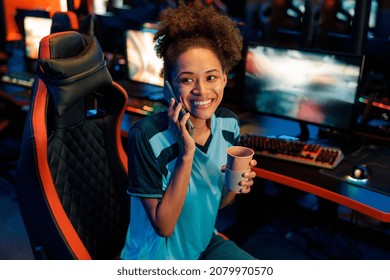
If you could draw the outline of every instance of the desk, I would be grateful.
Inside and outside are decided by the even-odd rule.
[[[383,222],[390,222],[390,196],[370,190],[366,188],[331,177],[320,172],[320,168],[290,162],[261,156],[255,156],[258,164],[255,170],[258,177],[264,179],[301,190],[315,195],[357,211]],[[241,134],[256,133],[266,135],[273,135],[278,136],[282,134],[295,135],[299,135],[299,124],[295,122],[283,120],[251,114],[246,114],[239,115],[241,120]],[[309,126],[309,132],[312,138],[318,137],[318,127],[314,126]],[[349,149],[354,145],[347,145]]]
[[[341,181],[320,173],[318,168],[284,161],[280,160],[256,156],[258,164],[254,170],[259,178],[265,179],[304,191],[345,206],[383,222],[390,222],[390,197],[386,195],[361,187]]]

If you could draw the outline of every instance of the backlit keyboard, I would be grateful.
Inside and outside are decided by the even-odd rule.
[[[280,159],[308,165],[312,165],[320,168],[333,169],[343,160],[344,156],[341,150],[335,147],[329,147],[315,143],[308,143],[303,141],[293,140],[263,136],[259,135],[245,134],[240,137],[240,145],[252,148],[255,152],[258,155]]]
[[[128,104],[126,110],[129,112],[137,114],[146,116],[155,114],[166,110],[168,107],[163,103],[162,102],[139,98],[130,96],[128,100]]]
[[[26,72],[12,72],[14,73],[9,73],[1,77],[1,81],[5,83],[12,84],[17,86],[21,86],[27,88],[32,88],[36,78],[36,76],[34,73]]]

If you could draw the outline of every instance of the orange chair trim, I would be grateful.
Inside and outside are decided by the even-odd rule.
[[[117,122],[116,133],[117,131],[116,139],[117,137],[117,144],[119,156],[122,164],[127,174],[128,172],[128,168],[127,155],[123,147],[122,141],[121,138],[122,134],[121,129],[121,122],[118,120],[122,120],[124,114],[126,110],[127,101],[125,103],[125,104],[122,109]],[[113,85],[120,91],[125,98],[127,100],[127,94],[125,90],[117,83],[113,81]]]
[[[267,170],[260,168],[256,167],[252,169],[257,173],[257,177],[261,178],[299,189],[306,192],[314,194],[329,200],[348,207],[384,222],[390,222],[390,213],[387,213],[377,210],[370,206],[359,202],[347,197],[326,189],[300,180],[283,175]]]
[[[73,11],[69,11],[67,12],[70,22],[71,28],[74,30],[78,30],[79,28],[79,24],[77,16]]]

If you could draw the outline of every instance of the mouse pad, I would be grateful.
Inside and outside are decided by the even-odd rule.
[[[390,148],[384,146],[370,145],[363,145],[360,149],[345,157],[343,161],[333,170],[321,169],[320,172],[324,174],[346,182],[378,192],[390,196]],[[370,176],[368,180],[358,180],[350,178],[349,175],[351,170],[355,165],[365,163],[370,170]]]

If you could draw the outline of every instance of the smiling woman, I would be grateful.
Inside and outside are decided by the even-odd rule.
[[[122,259],[254,259],[242,250],[234,243],[215,234],[214,228],[218,210],[232,202],[236,194],[225,189],[224,184],[224,172],[227,157],[225,149],[238,143],[239,127],[237,116],[232,112],[219,106],[223,97],[228,73],[241,57],[242,38],[234,23],[228,17],[221,14],[211,7],[204,7],[196,1],[189,5],[182,4],[176,9],[168,9],[161,20],[161,25],[155,37],[157,55],[163,59],[163,78],[171,85],[177,99],[172,98],[167,111],[146,118],[135,124],[129,132],[128,158],[129,170],[129,185],[128,192],[131,197],[131,220],[128,230],[126,243],[121,255]],[[242,193],[248,193],[256,174],[250,170],[242,174]],[[187,130],[186,123],[190,119],[194,126],[192,133]],[[251,160],[251,167],[256,166],[256,160]],[[185,113],[181,113],[184,107]]]

